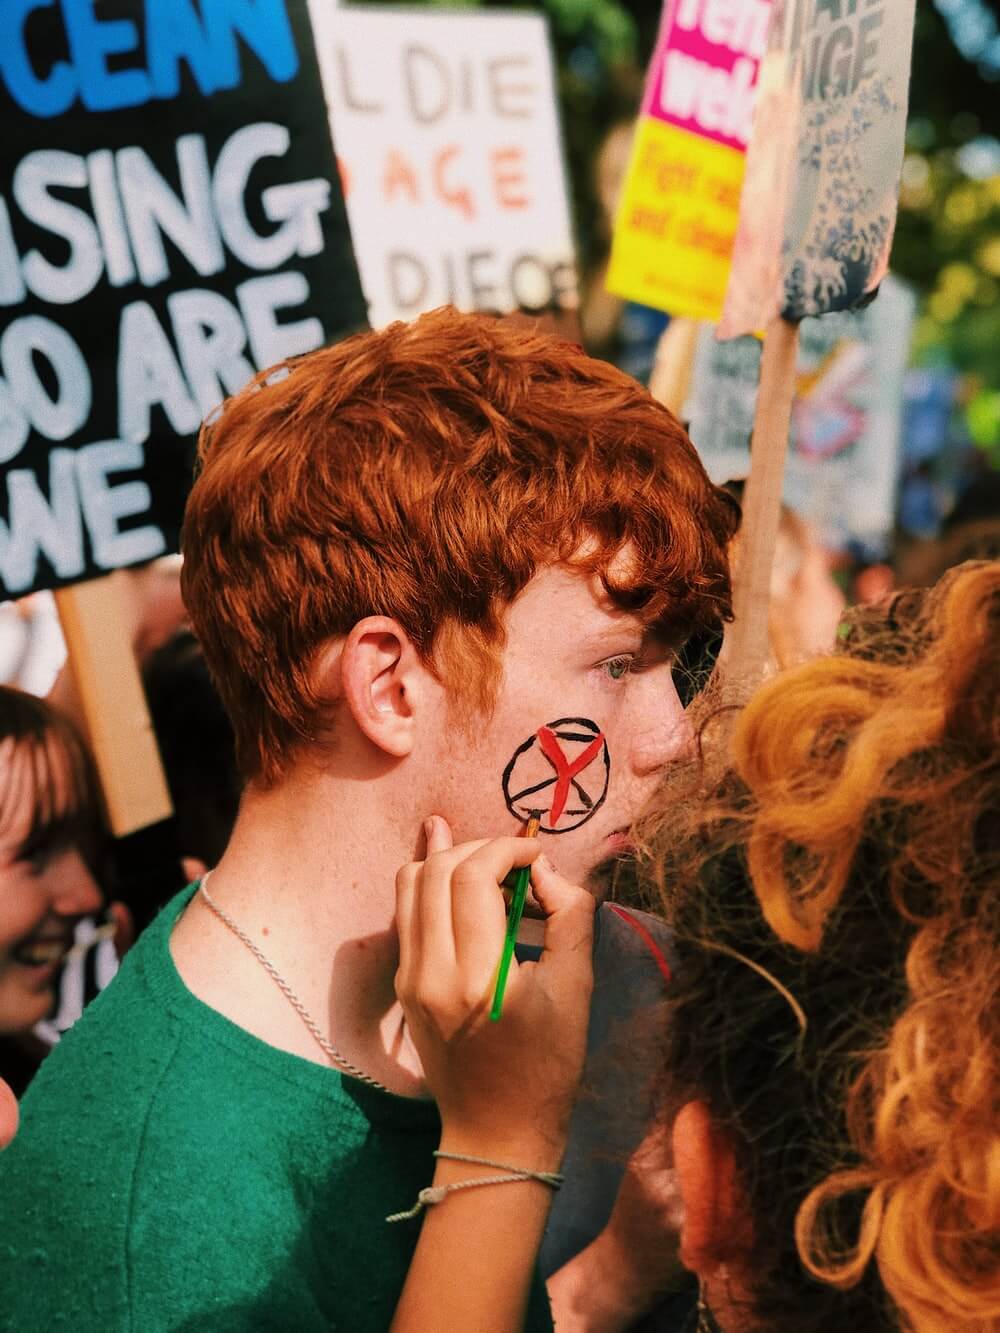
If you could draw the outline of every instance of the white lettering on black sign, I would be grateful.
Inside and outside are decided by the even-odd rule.
[[[0,155],[0,592],[17,595],[143,561],[176,547],[196,431],[203,417],[259,370],[366,322],[330,140],[310,27],[300,7],[283,0],[100,0],[17,0],[0,43],[0,105],[5,133]]]

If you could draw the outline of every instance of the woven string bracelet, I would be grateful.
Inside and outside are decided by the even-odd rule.
[[[424,1208],[439,1203],[451,1192],[485,1186],[534,1180],[558,1191],[565,1178],[560,1174],[552,1172],[536,1172],[481,1158],[464,1154],[435,1151],[433,1157],[488,1167],[506,1174],[455,1182],[444,1186],[428,1187],[420,1190],[416,1204],[409,1210],[390,1215],[385,1219],[389,1224],[417,1217]]]

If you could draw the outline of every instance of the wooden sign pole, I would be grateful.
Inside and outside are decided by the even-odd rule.
[[[114,836],[121,837],[170,817],[172,808],[131,639],[131,618],[127,613],[125,573],[120,572],[54,592],[67,648],[69,668],[99,778],[109,826]]]
[[[649,385],[652,396],[667,407],[679,420],[682,415],[691,380],[698,335],[701,326],[699,321],[686,318],[672,318],[659,341]]]
[[[783,480],[795,383],[798,342],[798,325],[777,317],[765,332],[759,390],[751,447],[751,468],[744,494],[743,517],[733,589],[734,622],[727,631],[722,657],[727,679],[741,691],[752,692],[764,673],[768,656],[768,618],[772,564],[780,517]]]

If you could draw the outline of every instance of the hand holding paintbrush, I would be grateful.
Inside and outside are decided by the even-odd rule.
[[[530,866],[524,866],[510,874],[504,882],[505,889],[509,886],[510,896],[508,903],[507,924],[503,950],[498,964],[490,1015],[491,1021],[498,1021],[502,1015],[503,999],[518,932],[522,917],[531,873]],[[533,811],[525,826],[523,836],[532,839],[536,837],[541,823],[541,812]]]
[[[413,1227],[415,1213],[423,1212],[419,1240],[393,1323],[397,1329],[523,1327],[532,1272],[558,1176],[584,1057],[592,976],[593,899],[561,878],[542,857],[537,838],[503,838],[453,847],[447,825],[437,817],[429,822],[426,860],[404,867],[397,877],[397,922],[401,955],[395,988],[443,1124],[433,1177],[416,1198],[400,1197],[393,1225]],[[509,963],[502,1023],[489,1021],[490,999],[509,923],[500,884],[512,868],[529,873],[546,922],[544,948],[539,962]],[[442,1299],[450,1300],[452,1316],[440,1319]],[[447,1282],[460,1273],[460,1292]]]
[[[536,838],[510,837],[453,846],[446,822],[436,817],[428,829],[428,858],[404,867],[397,876],[397,922],[401,954],[395,986],[431,1092],[439,1104],[443,1125],[442,1144],[481,1155],[519,1149],[527,1165],[550,1170],[558,1160],[583,1061],[590,998],[593,901],[589,894],[563,880],[543,858]],[[503,1022],[490,1022],[490,1009],[510,925],[500,884],[511,869],[527,870],[546,920],[543,956],[537,963],[510,960],[503,1001]]]

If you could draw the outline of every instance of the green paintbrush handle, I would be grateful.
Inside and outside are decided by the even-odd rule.
[[[497,1021],[501,1018],[503,1001],[507,980],[527,894],[527,890],[530,879],[530,866],[524,866],[517,871],[508,916],[504,944],[498,968],[497,976],[490,1016],[491,1021]]]

